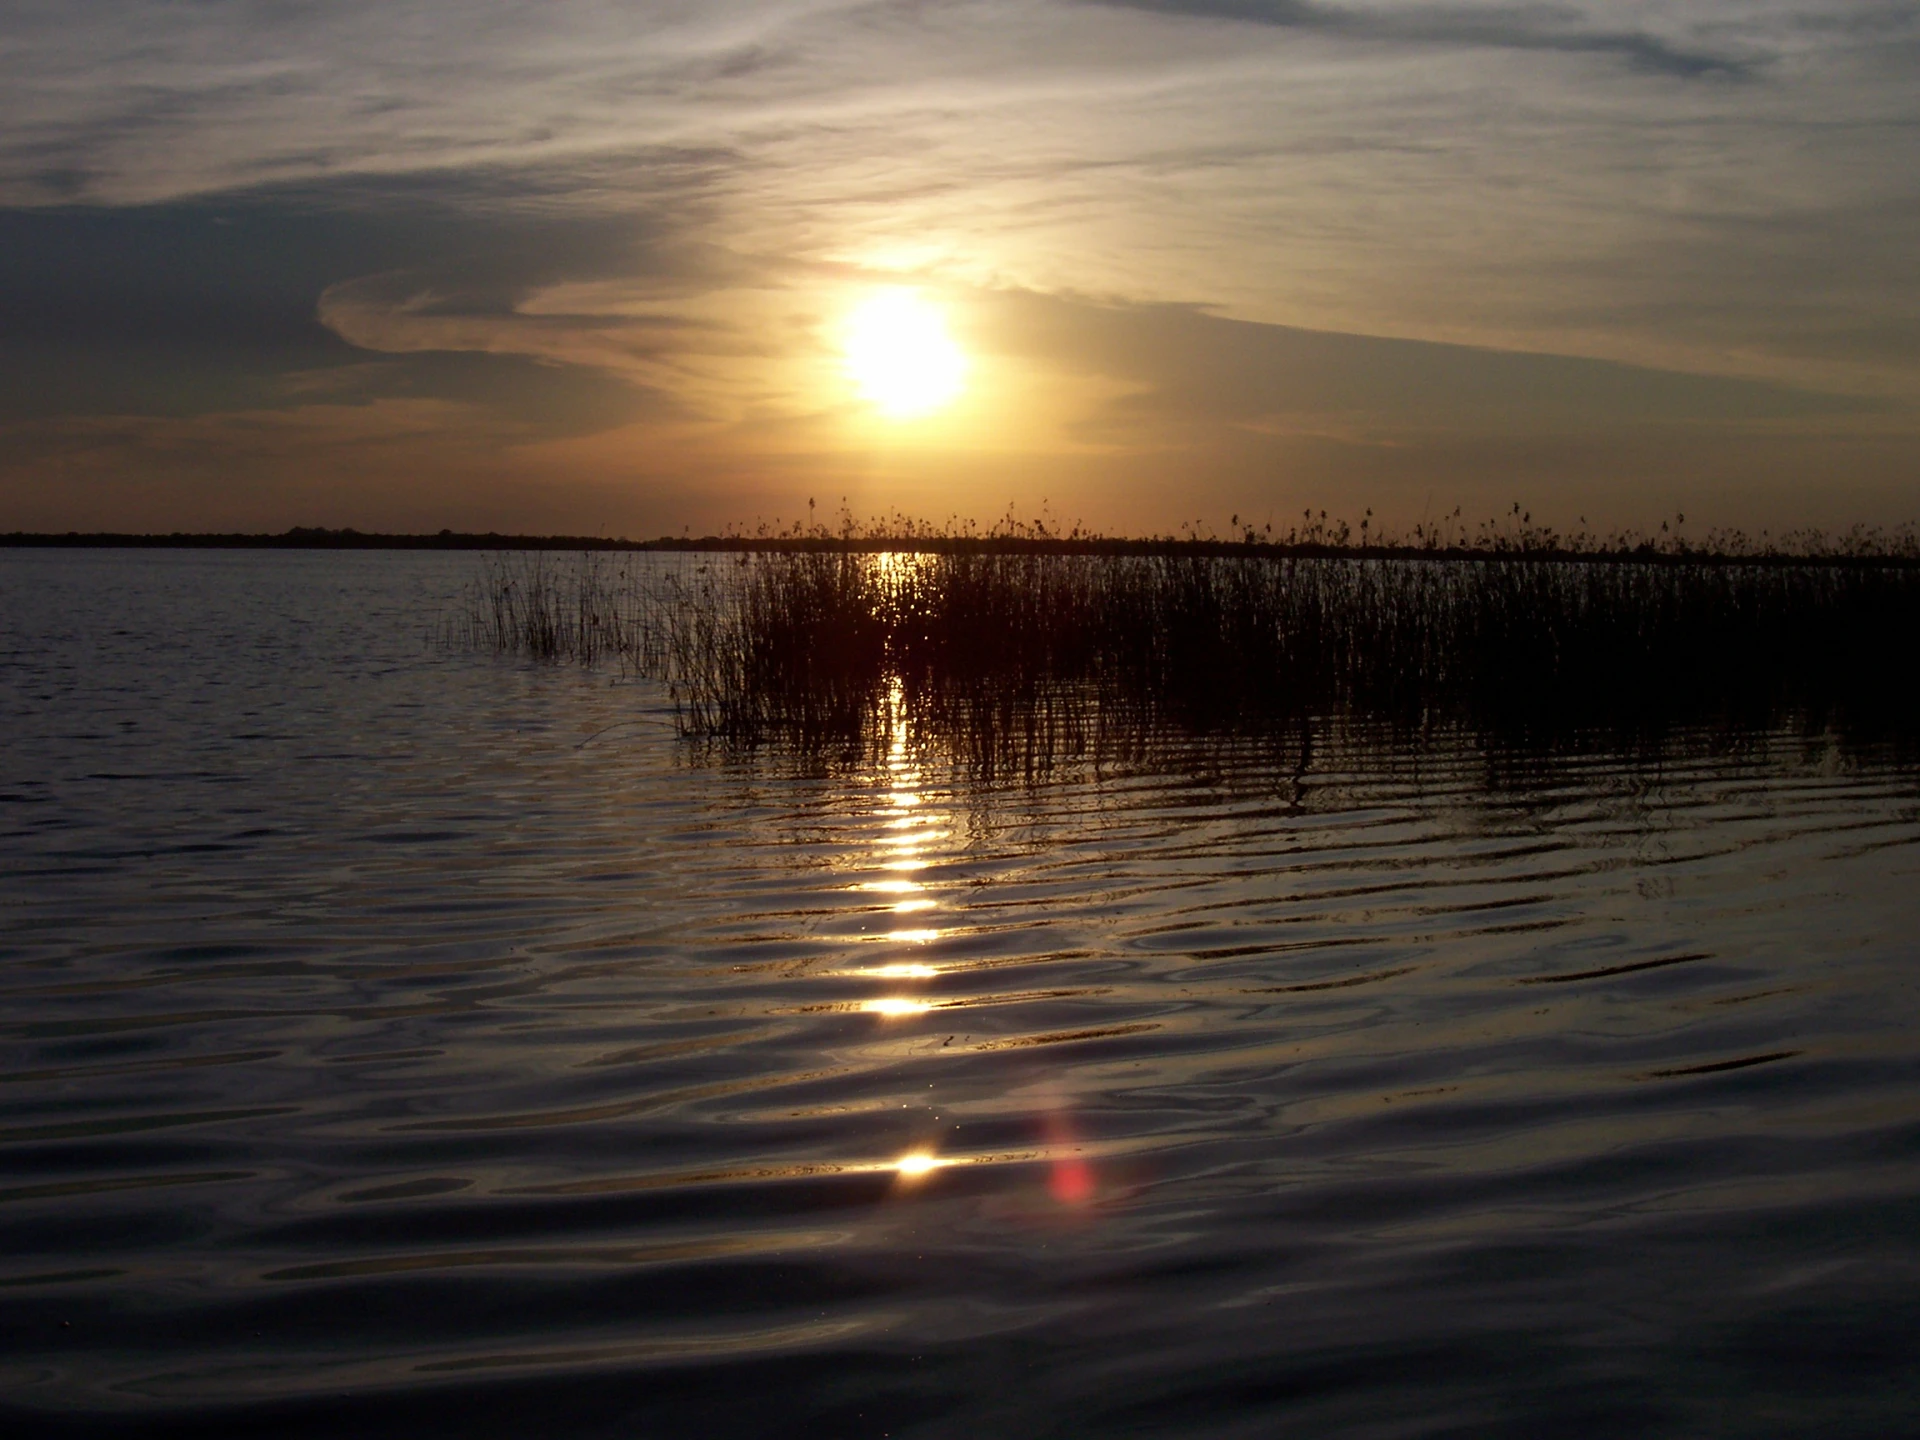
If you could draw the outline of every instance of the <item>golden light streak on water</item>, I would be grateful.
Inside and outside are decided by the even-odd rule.
[[[863,1012],[889,1017],[902,1017],[922,1014],[933,1008],[931,1002],[895,996],[878,998],[862,1002],[860,1008]]]

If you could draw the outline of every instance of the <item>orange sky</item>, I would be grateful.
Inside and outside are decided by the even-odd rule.
[[[1490,516],[1516,500],[1551,523],[1778,526],[1920,519],[1920,21],[1870,4],[1318,5],[1289,0],[872,5],[818,4],[369,6],[101,6],[116,22],[77,27],[38,3],[0,17],[0,254],[0,529],[278,529],[297,524],[658,534],[792,520],[806,508],[989,520],[1008,509],[1121,532],[1287,520],[1307,506],[1404,525],[1454,508]],[[899,407],[876,379],[928,363],[913,343],[850,363],[850,317],[886,294],[912,297],[954,357],[939,403]]]

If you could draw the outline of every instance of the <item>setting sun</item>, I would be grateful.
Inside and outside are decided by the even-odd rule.
[[[895,288],[878,292],[860,304],[846,319],[843,344],[846,372],[862,396],[889,417],[905,419],[926,414],[945,406],[961,392],[967,360],[948,332],[944,314],[913,290]]]

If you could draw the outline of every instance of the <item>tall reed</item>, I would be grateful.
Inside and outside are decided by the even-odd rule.
[[[1393,557],[1005,552],[882,553],[824,550],[735,553],[692,565],[683,560],[495,560],[471,590],[464,623],[469,642],[544,659],[617,664],[667,682],[685,732],[751,744],[776,735],[814,741],[857,738],[889,693],[971,744],[1040,725],[1071,740],[1091,723],[1236,731],[1289,729],[1318,716],[1353,715],[1404,727],[1462,723],[1520,741],[1555,744],[1582,733],[1654,738],[1676,726],[1768,727],[1788,723],[1906,741],[1920,734],[1920,569],[1900,564],[1591,559],[1512,556]]]

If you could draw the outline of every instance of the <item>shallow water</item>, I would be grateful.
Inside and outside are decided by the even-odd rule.
[[[472,569],[471,557],[344,553],[0,553],[0,1422],[12,1433],[991,1436],[1907,1434],[1920,1396],[1919,900],[1920,783],[1892,762],[1789,735],[1679,744],[1665,760],[1502,755],[1456,735],[1418,749],[1325,740],[1297,778],[1298,753],[1170,741],[1145,758],[974,781],[901,725],[857,760],[700,754],[675,738],[661,694],[640,682],[440,650],[425,635]]]

